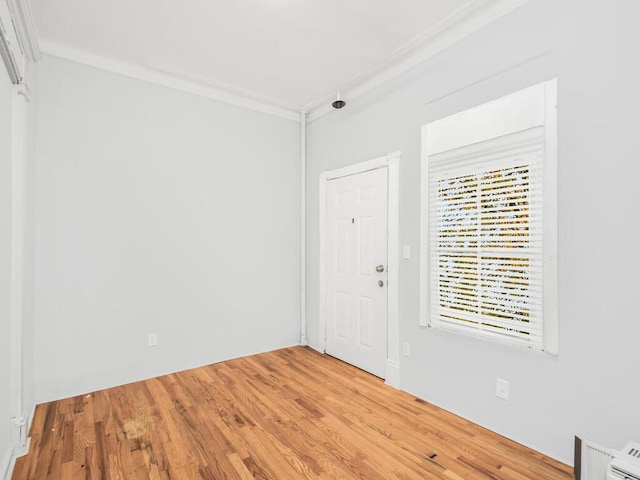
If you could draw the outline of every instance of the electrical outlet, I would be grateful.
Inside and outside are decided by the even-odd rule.
[[[148,334],[148,347],[157,346],[157,337],[156,333],[152,333]]]
[[[406,357],[410,357],[410,344],[406,342],[404,342],[403,345],[403,355]]]
[[[497,377],[496,388],[496,396],[504,400],[508,401],[509,399],[509,382],[505,380],[498,378]]]

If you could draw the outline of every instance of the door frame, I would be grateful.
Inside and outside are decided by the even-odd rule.
[[[388,275],[387,284],[388,288],[387,315],[387,356],[385,364],[385,383],[395,387],[399,387],[399,360],[400,356],[399,333],[399,233],[399,166],[401,153],[399,151],[338,169],[322,172],[319,181],[319,313],[319,328],[320,348],[321,352],[326,353],[326,216],[327,182],[339,178],[378,169],[386,168],[388,172],[388,190],[387,213],[388,217],[387,236],[387,271]]]

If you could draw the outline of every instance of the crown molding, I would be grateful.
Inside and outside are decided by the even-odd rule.
[[[21,82],[23,78],[25,59],[19,36],[17,31],[15,17],[7,0],[0,0],[0,57],[1,57],[12,84],[17,84]]]
[[[12,48],[11,42],[9,38],[9,33],[5,29],[2,21],[2,17],[0,15],[0,56],[5,64],[6,70],[12,84],[16,84],[20,82],[21,78],[20,70]]]
[[[41,56],[36,28],[30,4],[28,0],[6,0],[9,7],[18,37],[27,58],[32,62],[37,62]]]
[[[288,120],[298,122],[300,118],[300,111],[308,111],[307,122],[309,123],[333,111],[331,104],[333,93],[328,94],[299,108],[284,106],[276,101],[253,92],[222,83],[193,77],[156,68],[135,65],[59,44],[51,41],[41,40],[40,45],[43,53],[56,57],[178,90],[216,100]],[[463,7],[397,49],[387,58],[343,84],[339,89],[342,97],[351,100],[365,94],[388,81],[402,74],[422,62],[434,56],[506,14],[529,2],[531,0],[472,0]],[[6,0],[10,4],[14,4],[24,27],[18,29],[27,34],[25,43],[32,50],[29,55],[39,59],[40,54],[28,0]]]
[[[432,27],[395,50],[391,55],[381,62],[353,78],[339,89],[342,98],[352,100],[364,94],[407,71],[422,62],[434,56],[506,14],[529,2],[531,0],[473,0]],[[311,122],[333,111],[331,101],[334,97],[330,94],[307,104],[301,108],[309,112],[308,121]]]
[[[270,103],[258,94],[218,82],[211,84],[197,81],[172,73],[119,61],[48,41],[43,40],[39,43],[44,54],[115,73],[132,78],[152,83],[166,87],[234,105],[240,107],[292,121],[299,122],[300,114],[298,110],[284,107]]]

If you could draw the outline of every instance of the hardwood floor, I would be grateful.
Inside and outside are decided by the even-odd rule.
[[[30,453],[17,461],[12,479],[186,479],[444,479],[569,480],[571,468],[385,384],[381,380],[344,363],[304,347],[295,347],[225,362],[37,406],[32,428]]]

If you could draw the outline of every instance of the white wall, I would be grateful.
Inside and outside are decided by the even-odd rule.
[[[10,425],[11,411],[11,306],[11,216],[11,161],[12,143],[11,139],[12,123],[12,86],[3,64],[0,64],[0,476],[4,474],[3,469],[11,450],[11,429]]]
[[[636,252],[639,158],[640,65],[638,59],[640,4],[635,0],[563,0],[532,0],[529,4],[381,88],[320,119],[310,126],[308,186],[308,337],[311,345],[318,347],[318,181],[320,173],[400,149],[401,153],[401,244],[411,246],[412,259],[400,261],[400,301],[401,341],[411,343],[411,358],[401,358],[401,388],[471,420],[571,464],[574,434],[619,449],[629,439],[640,440],[640,415],[636,414],[640,388],[635,369],[640,362],[640,320],[636,306],[640,257]],[[420,157],[420,127],[428,122],[554,77],[559,81],[559,234],[560,356],[554,356],[419,327]],[[510,402],[494,397],[497,376],[510,381]]]
[[[299,124],[46,56],[39,65],[36,191],[36,280],[35,371],[38,401],[54,399],[253,353],[296,344],[299,338]],[[159,346],[147,348],[147,333],[157,333]]]

